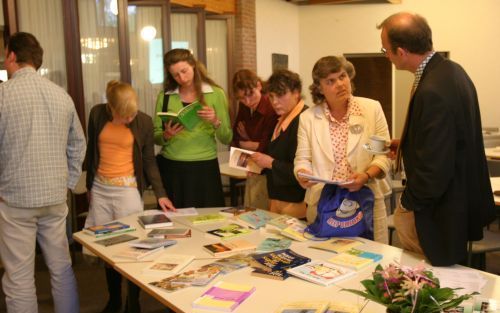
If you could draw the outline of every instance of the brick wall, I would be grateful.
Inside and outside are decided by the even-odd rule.
[[[255,0],[236,0],[235,29],[235,38],[234,61],[234,68],[236,71],[243,68],[250,69],[256,71],[256,41]]]

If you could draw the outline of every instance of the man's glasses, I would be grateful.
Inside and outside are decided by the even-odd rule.
[[[385,56],[387,54],[387,50],[386,49],[382,47],[380,50]]]

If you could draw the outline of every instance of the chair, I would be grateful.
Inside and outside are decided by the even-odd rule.
[[[467,266],[472,267],[482,270],[484,270],[486,266],[486,253],[491,252],[500,251],[500,232],[496,231],[484,230],[484,236],[482,240],[478,241],[469,241],[468,246]],[[477,263],[472,260],[474,255],[478,255]]]

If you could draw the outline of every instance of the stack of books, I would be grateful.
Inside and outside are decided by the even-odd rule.
[[[127,232],[135,231],[135,229],[129,225],[116,221],[108,223],[102,225],[98,225],[89,227],[83,229],[84,233],[95,236],[97,238],[113,235],[120,234]]]
[[[161,213],[159,214],[138,216],[138,221],[144,229],[149,229],[167,227],[173,226],[173,223],[165,214]]]
[[[278,251],[253,255],[250,265],[255,269],[251,274],[255,276],[282,280],[288,277],[286,270],[310,262],[310,258],[301,255],[289,249],[286,249]]]
[[[334,264],[340,265],[355,270],[359,270],[369,265],[379,261],[383,258],[383,255],[375,253],[360,250],[353,248],[345,252],[340,253],[336,255],[330,259],[328,261]]]

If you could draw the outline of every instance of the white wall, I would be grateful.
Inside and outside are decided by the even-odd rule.
[[[465,0],[403,0],[401,4],[320,5],[299,6],[280,0],[257,0],[257,63],[265,67],[262,57],[270,58],[270,52],[288,46],[287,43],[295,42],[292,36],[298,36],[300,52],[293,51],[293,56],[299,56],[299,71],[304,82],[304,91],[311,83],[311,70],[316,60],[325,55],[337,55],[347,53],[372,53],[380,51],[380,31],[376,29],[376,25],[383,21],[387,16],[400,11],[412,11],[426,17],[433,31],[434,49],[441,51],[450,51],[450,58],[462,65],[472,78],[478,91],[483,122],[483,126],[500,126],[500,110],[496,109],[499,103],[497,92],[500,87],[500,59],[498,55],[500,51],[500,0],[483,0],[479,1]],[[298,8],[298,34],[292,33],[296,26],[291,25],[295,19]],[[285,34],[283,30],[285,26],[289,29]]]
[[[257,36],[256,40],[257,58],[257,72],[260,77],[265,80],[272,74],[272,53],[284,54],[288,55],[288,68],[292,71],[299,72],[300,68],[300,62],[299,58],[300,54],[299,39],[299,7],[293,4],[280,0],[256,0],[256,32]]]

